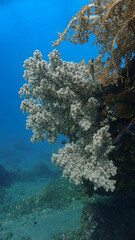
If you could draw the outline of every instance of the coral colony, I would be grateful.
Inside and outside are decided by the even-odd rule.
[[[133,67],[128,65],[134,56],[135,34],[135,15],[133,9],[135,9],[135,1],[127,1],[114,0],[110,1],[104,0],[103,1],[95,0],[81,9],[79,13],[71,20],[64,33],[58,35],[61,37],[52,45],[56,46],[67,37],[74,43],[87,43],[91,32],[96,35],[96,43],[101,46],[100,51],[101,55],[94,61],[90,61],[86,66],[84,60],[80,63],[62,61],[60,53],[55,49],[48,55],[49,59],[49,63],[43,60],[41,54],[38,50],[33,53],[35,54],[24,62],[25,71],[23,76],[27,82],[20,90],[20,96],[24,98],[21,104],[21,110],[28,113],[27,122],[27,129],[32,129],[34,133],[31,140],[34,142],[47,140],[51,143],[56,143],[58,133],[68,138],[68,141],[62,149],[59,149],[58,154],[52,154],[52,161],[58,165],[63,171],[63,176],[66,176],[77,184],[83,183],[84,180],[91,182],[95,190],[102,187],[106,191],[115,191],[117,172],[121,173],[121,167],[123,171],[127,171],[128,163],[122,165],[118,159],[117,152],[121,151],[120,147],[127,143],[125,139],[130,139],[130,146],[126,150],[129,154],[129,163],[134,165],[133,161],[134,156],[132,150],[134,139],[134,122],[135,83]],[[126,68],[124,74],[122,73],[121,64],[124,59]],[[106,62],[101,62],[106,53],[109,55]],[[69,35],[70,27],[74,32],[74,36]],[[119,159],[123,159],[124,155],[119,155]],[[124,181],[119,179],[121,187]],[[116,143],[121,141],[120,146]]]
[[[94,183],[95,188],[103,186],[107,190],[113,190],[115,181],[109,179],[116,174],[116,168],[111,160],[108,160],[108,155],[113,148],[111,143],[111,139],[107,125],[99,129],[98,128],[98,122],[99,114],[98,109],[100,105],[100,99],[95,95],[101,94],[98,82],[94,82],[85,66],[80,66],[76,63],[62,61],[57,50],[55,50],[49,54],[49,64],[41,59],[41,54],[38,50],[34,53],[34,57],[25,61],[24,67],[28,69],[25,72],[24,76],[28,83],[23,86],[20,91],[20,95],[22,98],[25,94],[25,100],[22,102],[21,107],[23,111],[29,113],[29,116],[27,122],[27,128],[32,128],[34,133],[31,141],[43,141],[44,137],[52,143],[56,142],[58,133],[63,135],[70,139],[70,141],[63,149],[59,150],[58,155],[53,154],[52,161],[55,162],[64,169],[63,175],[67,176],[77,184],[81,182],[83,177],[84,178],[88,179]]]

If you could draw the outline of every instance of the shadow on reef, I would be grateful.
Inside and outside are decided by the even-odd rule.
[[[125,199],[117,197],[99,197],[98,201],[94,203],[90,203],[88,204],[83,208],[81,220],[81,229],[75,232],[76,231],[64,233],[57,234],[59,235],[54,236],[53,240],[63,240],[61,239],[68,240],[123,240],[134,240],[135,232],[135,208],[134,201],[135,195],[131,198]]]
[[[135,221],[135,213],[134,198],[124,199],[120,197],[120,198],[115,197],[109,198],[109,197],[96,204],[90,204],[86,206],[83,210],[82,219],[82,226],[84,226],[86,233],[85,231],[84,238],[86,240],[92,240],[96,239],[107,240],[109,239],[114,240],[133,240],[135,235],[135,227],[134,229]]]

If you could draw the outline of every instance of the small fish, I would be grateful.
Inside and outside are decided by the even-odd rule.
[[[62,144],[66,144],[66,140],[62,140],[61,143]]]
[[[37,221],[34,221],[33,224],[34,227],[37,223]]]
[[[94,58],[92,58],[91,65],[91,75],[94,81],[95,81],[94,72]]]
[[[71,128],[71,131],[74,131],[75,130],[75,126],[74,124]]]

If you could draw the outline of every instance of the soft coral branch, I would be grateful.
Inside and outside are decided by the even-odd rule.
[[[52,46],[57,46],[64,40],[68,37],[71,42],[75,44],[80,43],[82,44],[89,41],[90,34],[94,34],[96,37],[95,43],[100,47],[99,53],[104,57],[107,53],[109,56],[105,62],[105,69],[99,73],[99,79],[102,84],[110,83],[110,78],[113,84],[120,75],[121,64],[125,63],[125,65],[129,62],[134,55],[135,51],[135,2],[130,0],[97,0],[93,0],[92,3],[85,6],[76,14],[76,17],[73,17],[66,29],[62,34],[59,34],[60,38]],[[70,30],[73,30],[74,34],[72,36]],[[106,73],[106,78],[105,80],[103,72]]]

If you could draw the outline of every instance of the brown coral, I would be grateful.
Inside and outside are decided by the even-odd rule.
[[[108,108],[109,107],[115,106],[115,113],[117,117],[122,118],[127,118],[127,119],[132,117],[134,113],[133,102],[134,98],[133,100],[133,95],[130,91],[129,93],[125,91],[126,92],[117,93],[111,94],[113,93],[108,94],[105,98],[105,104]]]
[[[98,78],[102,84],[114,83],[120,74],[120,69],[122,64],[127,64],[131,60],[134,55],[135,51],[135,1],[129,0],[92,0],[91,3],[83,7],[76,15],[76,17],[73,17],[66,29],[62,34],[59,33],[60,38],[55,42],[54,42],[53,46],[59,45],[61,41],[65,40],[67,36],[73,44],[80,43],[82,44],[88,41],[91,33],[96,36],[96,44],[99,44],[100,48],[100,52],[103,58],[107,53],[109,57],[105,60],[104,67],[99,72]],[[70,33],[70,28],[75,32],[71,37]]]

